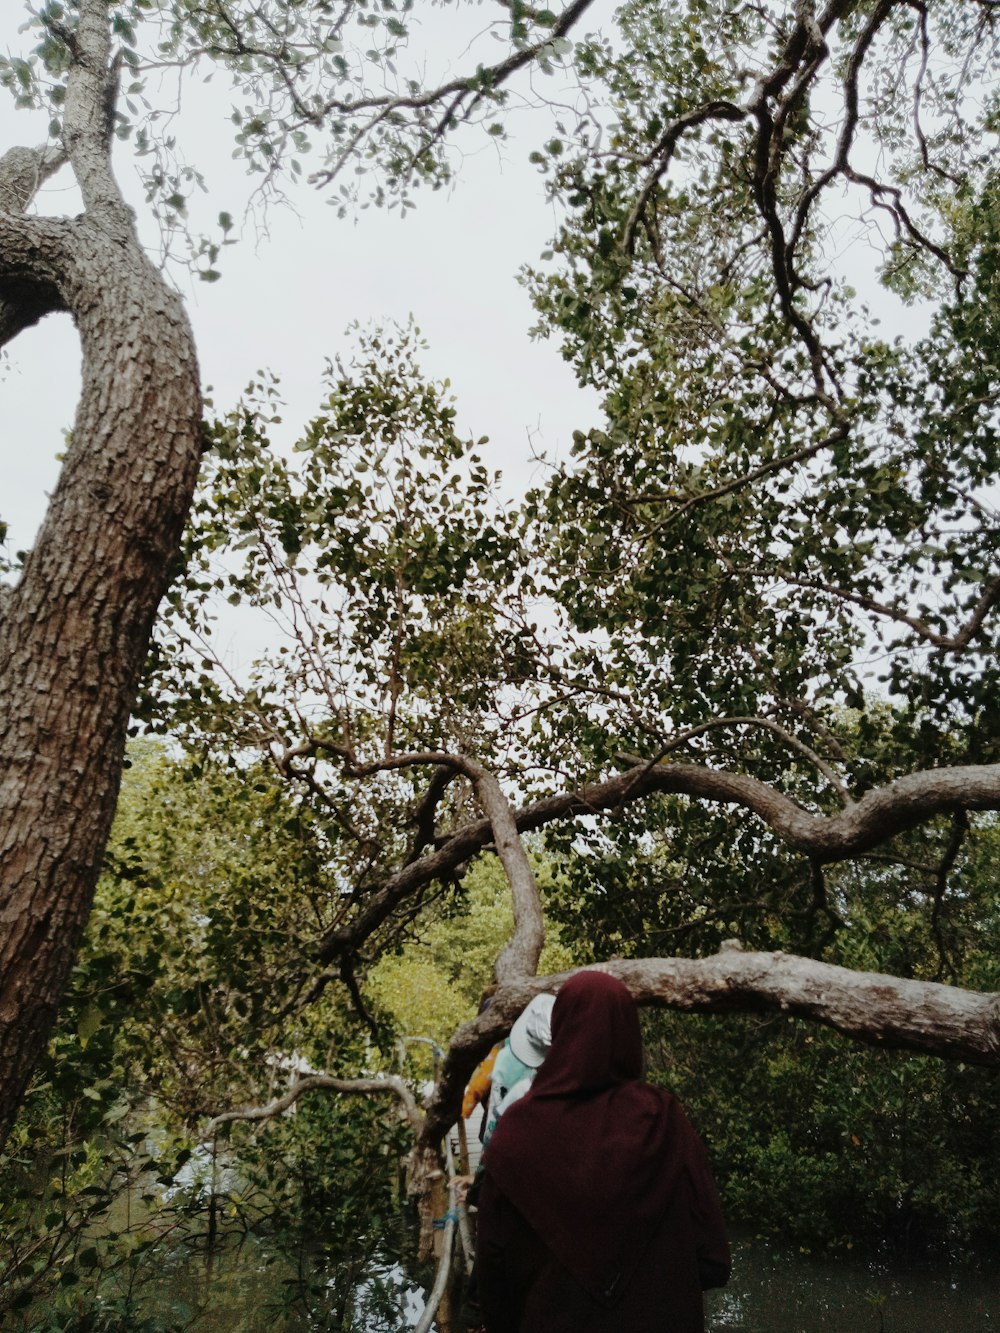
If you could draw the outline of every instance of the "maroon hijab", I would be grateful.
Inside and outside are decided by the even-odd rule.
[[[557,1259],[596,1300],[609,1304],[628,1282],[653,1231],[669,1209],[683,1173],[698,1160],[703,1149],[678,1102],[667,1092],[642,1081],[642,1048],[637,1008],[625,986],[607,973],[586,970],[569,979],[559,991],[552,1014],[552,1046],[528,1094],[505,1112],[485,1154],[485,1169]]]

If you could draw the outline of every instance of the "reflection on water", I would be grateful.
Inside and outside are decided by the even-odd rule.
[[[708,1295],[709,1333],[998,1333],[1000,1329],[1000,1285],[995,1274],[979,1268],[874,1262],[850,1255],[823,1259],[787,1250],[762,1241],[746,1239],[734,1243],[734,1273],[728,1288]]]
[[[179,1250],[165,1258],[155,1279],[145,1284],[139,1301],[140,1317],[163,1321],[156,1326],[188,1333],[348,1333],[396,1333],[415,1326],[424,1308],[424,1293],[408,1279],[398,1264],[388,1261],[360,1270],[325,1272],[316,1266],[316,1255],[303,1256],[300,1265],[249,1238],[235,1245],[230,1237],[209,1259],[204,1250]]]
[[[1000,1333],[1000,1283],[986,1268],[904,1265],[868,1261],[851,1255],[820,1259],[759,1240],[741,1239],[734,1244],[735,1270],[728,1288],[708,1295],[708,1333]],[[424,1297],[389,1260],[366,1273],[304,1273],[302,1268],[249,1239],[240,1245],[224,1245],[209,1263],[203,1250],[165,1255],[155,1279],[141,1293],[142,1329],[210,1333],[395,1333],[415,1325]]]
[[[209,1260],[204,1251],[177,1250],[166,1258],[156,1279],[142,1293],[143,1313],[158,1314],[165,1323],[172,1321],[186,1324],[193,1333],[262,1333],[265,1328],[277,1333],[295,1333],[306,1326],[287,1308],[287,1284],[293,1275],[289,1267],[251,1239],[239,1244],[223,1244]]]

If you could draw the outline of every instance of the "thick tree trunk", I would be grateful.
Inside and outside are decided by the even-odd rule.
[[[70,227],[67,262],[60,286],[80,328],[85,376],[72,442],[42,530],[15,591],[6,601],[0,639],[0,1139],[8,1129],[50,1027],[86,922],[118,791],[128,720],[154,617],[192,495],[200,453],[200,402],[197,366],[191,334],[181,306],[132,238],[125,244],[85,218]]]
[[[83,383],[71,443],[42,530],[15,589],[7,593],[0,608],[0,1141],[5,1138],[48,1034],[84,930],[117,797],[127,726],[154,618],[192,497],[200,456],[201,393],[193,338],[180,300],[145,256],[110,168],[110,107],[113,89],[107,0],[80,0],[65,107],[63,161],[69,159],[84,197],[85,213],[74,220],[23,216],[34,189],[58,163],[45,151],[20,149],[3,158],[0,187],[0,343],[50,310],[68,310],[79,328],[83,357]]]

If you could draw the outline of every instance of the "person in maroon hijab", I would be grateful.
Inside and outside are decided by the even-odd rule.
[[[674,1096],[642,1079],[643,1056],[637,1008],[624,984],[602,971],[584,971],[570,978],[560,989],[552,1012],[552,1045],[529,1093],[504,1115],[487,1149],[478,1213],[477,1265],[481,1311],[487,1333],[704,1333],[702,1289],[726,1283],[732,1264],[720,1204],[703,1145]]]

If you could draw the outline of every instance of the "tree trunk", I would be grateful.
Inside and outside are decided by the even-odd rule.
[[[72,228],[72,253],[61,287],[79,325],[83,354],[83,386],[71,445],[44,524],[16,590],[7,598],[0,634],[0,1066],[0,1141],[6,1135],[47,1036],[82,936],[116,802],[129,716],[156,611],[193,491],[200,453],[200,395],[194,344],[180,303],[134,241],[124,246],[86,218]]]
[[[108,8],[101,0],[82,0],[74,45],[75,65],[67,89],[64,142],[87,208],[81,218],[55,219],[22,216],[32,192],[0,191],[0,343],[50,310],[67,310],[78,324],[83,354],[83,383],[71,443],[41,531],[18,583],[0,605],[0,1144],[6,1136],[49,1032],[84,930],[117,798],[129,717],[154,620],[193,493],[200,458],[201,404],[196,354],[184,306],[143,252],[110,170]],[[52,167],[38,150],[35,186]],[[33,150],[15,150],[4,162],[29,155]]]

